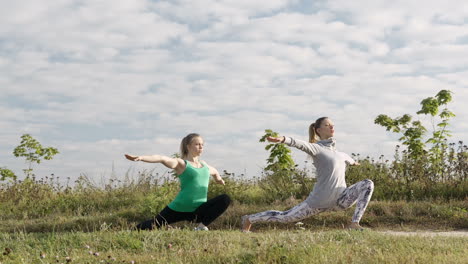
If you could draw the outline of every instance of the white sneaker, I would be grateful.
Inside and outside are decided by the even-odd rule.
[[[196,228],[195,226],[194,231],[208,231],[209,230],[208,227],[204,226],[199,226],[197,227]]]

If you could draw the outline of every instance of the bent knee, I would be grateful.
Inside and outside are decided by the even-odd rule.
[[[232,200],[231,199],[227,194],[223,194],[219,196],[221,197],[220,198],[226,206],[229,206],[230,205]]]
[[[363,181],[366,187],[370,189],[374,189],[374,182],[372,180],[368,179],[367,179]]]

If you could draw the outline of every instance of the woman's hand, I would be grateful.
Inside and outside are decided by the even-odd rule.
[[[347,160],[345,161],[346,165],[351,166],[358,166],[361,164],[359,163],[358,162],[351,159],[352,160]]]
[[[138,156],[128,155],[130,154],[125,154],[125,156],[128,160],[135,161],[141,161],[142,159],[142,157]]]
[[[215,178],[215,182],[219,184],[225,185],[225,184],[224,180],[220,177],[216,179]]]
[[[284,142],[285,138],[284,136],[278,137],[274,137],[268,136],[266,139],[267,141],[275,143],[280,143]]]

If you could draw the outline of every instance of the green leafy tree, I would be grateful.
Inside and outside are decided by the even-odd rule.
[[[435,97],[431,97],[424,99],[421,103],[422,109],[416,113],[419,114],[430,115],[432,123],[433,128],[433,132],[432,137],[427,140],[428,143],[432,143],[435,147],[439,147],[444,145],[446,139],[451,136],[450,132],[447,128],[449,119],[456,115],[447,108],[447,104],[452,101],[451,91],[445,90],[441,90]],[[439,123],[436,124],[436,119],[437,115],[440,119]],[[440,107],[444,107],[442,111],[438,111]]]
[[[264,170],[264,176],[259,186],[266,191],[265,199],[269,200],[284,199],[288,198],[292,196],[301,197],[309,191],[312,184],[311,179],[307,177],[305,171],[300,171],[296,169],[297,166],[292,158],[290,149],[285,144],[279,144],[274,143],[266,145],[265,149],[271,153],[267,160],[267,165]],[[270,136],[273,137],[279,137],[278,133],[266,128],[264,136],[263,135],[259,142],[266,142],[266,138]]]
[[[426,143],[431,143],[433,147],[431,149],[431,153],[438,153],[441,147],[446,147],[446,139],[451,136],[449,130],[447,130],[448,122],[450,118],[456,115],[448,109],[447,105],[452,99],[451,92],[447,90],[442,90],[434,97],[429,97],[421,101],[421,110],[418,111],[417,114],[431,115],[433,130],[432,137],[425,141],[422,140],[427,130],[421,123],[420,121],[412,121],[412,117],[410,115],[406,114],[401,117],[394,119],[386,115],[382,114],[375,119],[375,123],[385,127],[387,131],[404,134],[399,139],[403,144],[408,146],[409,155],[413,158],[417,158],[426,153],[425,152]],[[439,117],[441,121],[436,124],[435,117]],[[445,107],[441,112],[439,111],[440,107]]]
[[[17,178],[15,174],[10,170],[5,167],[1,167],[3,168],[0,168],[0,181],[3,181],[7,179],[8,178],[15,180]]]
[[[402,144],[407,146],[409,154],[412,158],[416,159],[423,155],[425,151],[425,144],[423,140],[423,137],[427,130],[421,123],[420,121],[412,121],[412,117],[410,115],[406,114],[400,117],[393,119],[387,115],[381,114],[375,119],[375,123],[385,127],[387,131],[391,131],[397,133],[403,133],[399,140]]]
[[[265,150],[270,151],[270,155],[267,159],[268,166],[264,169],[267,171],[292,169],[295,167],[295,163],[292,158],[291,151],[286,145],[282,144],[277,144],[273,143],[269,144],[265,147]],[[278,137],[279,135],[278,133],[273,131],[270,129],[265,129],[265,135],[258,141],[262,142],[266,142],[266,138],[270,136],[273,137]]]
[[[425,142],[432,144],[430,151],[431,156],[430,157],[431,161],[434,165],[433,167],[435,175],[443,174],[445,157],[448,148],[447,139],[452,136],[447,128],[449,119],[456,115],[447,108],[447,104],[452,101],[452,96],[450,91],[446,90],[442,90],[434,97],[425,98],[421,103],[422,109],[416,113],[419,114],[430,115],[432,123],[433,131],[432,136]],[[440,111],[438,110],[442,107],[444,108]],[[436,121],[437,116],[439,121]]]
[[[425,166],[430,169],[433,177],[443,177],[445,165],[447,163],[449,147],[447,141],[451,135],[448,129],[449,120],[456,115],[447,108],[447,104],[452,101],[452,92],[445,90],[441,90],[433,97],[429,97],[421,101],[421,109],[416,113],[419,115],[430,115],[432,124],[432,134],[429,139],[424,141],[424,137],[427,131],[420,121],[412,121],[412,117],[407,114],[394,119],[386,115],[382,114],[377,117],[374,122],[386,128],[387,131],[391,131],[397,133],[402,133],[402,137],[398,138],[400,142],[408,147],[407,156],[413,163],[422,166],[420,160],[429,158],[430,164]],[[426,144],[431,144],[428,150]]]
[[[15,157],[24,157],[28,165],[28,169],[23,170],[27,177],[32,176],[33,167],[32,169],[34,163],[40,164],[42,160],[51,160],[55,155],[59,153],[58,149],[51,147],[43,147],[38,141],[28,134],[21,135],[21,140],[20,145],[15,148],[13,152]]]

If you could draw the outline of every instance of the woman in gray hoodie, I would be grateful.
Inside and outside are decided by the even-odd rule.
[[[337,151],[335,147],[334,132],[334,126],[332,121],[327,117],[322,117],[309,126],[309,142],[294,139],[290,137],[268,137],[267,140],[274,143],[282,143],[299,149],[309,154],[312,158],[317,173],[316,178],[317,180],[312,191],[306,200],[294,207],[286,211],[278,211],[272,210],[249,215],[242,216],[242,231],[249,232],[252,224],[259,222],[295,222],[322,212],[332,210],[344,210],[356,203],[356,208],[351,222],[348,228],[353,229],[362,229],[359,223],[369,202],[373,192],[374,186],[373,182],[368,179],[358,182],[348,187],[346,186],[345,175],[346,165],[359,165],[355,160],[345,153]]]

